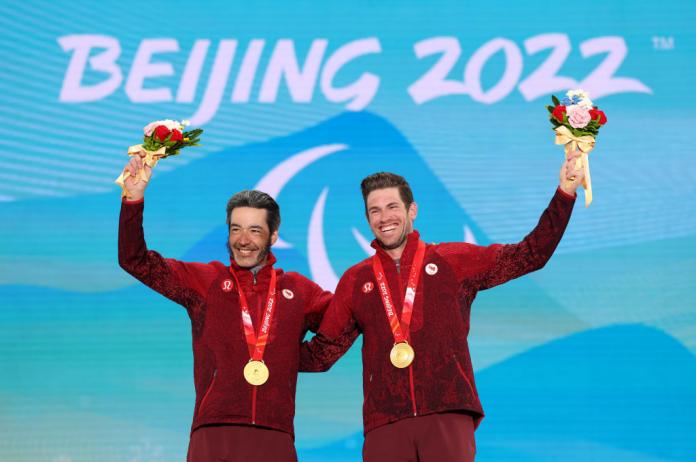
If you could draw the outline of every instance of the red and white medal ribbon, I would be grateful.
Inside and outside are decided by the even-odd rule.
[[[390,361],[398,368],[408,367],[412,362],[415,356],[413,349],[408,343],[409,337],[409,331],[416,293],[425,253],[425,245],[424,241],[419,241],[410,272],[402,308],[401,320],[396,314],[390,289],[380,260],[376,254],[372,258],[372,264],[376,282],[394,339],[394,345],[390,353]]]
[[[271,277],[262,322],[257,336],[254,329],[250,311],[247,300],[244,294],[236,273],[232,270],[232,274],[235,280],[240,300],[242,321],[247,344],[249,349],[250,359],[244,369],[244,377],[251,385],[261,385],[267,381],[269,376],[269,371],[263,360],[264,352],[268,339],[273,315],[275,310],[276,282],[276,275],[275,270],[271,267]]]

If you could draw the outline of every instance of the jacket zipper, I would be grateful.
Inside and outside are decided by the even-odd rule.
[[[412,404],[413,416],[418,416],[417,412],[415,396],[414,387],[413,367],[411,364],[408,369],[409,371],[409,375],[410,393]]]
[[[251,416],[251,421],[252,425],[256,425],[256,402],[258,386],[252,385],[252,391]],[[257,283],[257,273],[252,271],[252,284],[255,286]],[[257,305],[257,313],[259,311]],[[258,301],[257,304],[258,306]]]
[[[251,423],[255,425],[256,423],[256,402],[258,386],[252,386],[252,405],[251,409],[252,413],[252,421]]]
[[[413,372],[413,365],[408,366],[409,376],[409,387],[412,406],[412,410],[413,416],[418,416],[415,395],[414,379]],[[400,266],[398,271],[397,269],[397,277],[399,284],[399,291],[400,297],[403,292],[403,286],[400,274]],[[408,335],[408,339],[410,343],[410,335]],[[403,303],[402,305],[402,314],[403,312]]]

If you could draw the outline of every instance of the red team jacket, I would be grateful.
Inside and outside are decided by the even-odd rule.
[[[448,411],[463,411],[473,415],[477,426],[483,416],[483,411],[476,388],[467,339],[470,326],[471,305],[478,291],[490,288],[543,267],[559,243],[570,217],[575,198],[558,189],[533,231],[518,244],[481,246],[464,243],[428,244],[416,294],[410,329],[410,343],[415,351],[415,360],[408,368],[399,369],[390,364],[389,353],[394,341],[375,279],[370,258],[364,260],[346,271],[340,280],[329,309],[325,314],[318,335],[302,347],[300,371],[326,371],[348,349],[359,333],[363,334],[362,354],[364,403],[363,412],[365,433],[383,425],[408,417]],[[401,259],[399,272],[391,257],[373,241],[373,246],[383,265],[397,312],[400,318],[409,273],[419,238],[418,231],[409,234]]]
[[[208,424],[238,424],[255,425],[280,430],[294,435],[293,423],[300,343],[308,330],[316,332],[332,295],[300,274],[274,269],[275,258],[270,253],[268,263],[254,276],[249,270],[238,267],[234,262],[227,266],[220,262],[190,263],[164,258],[156,252],[148,250],[145,243],[142,222],[144,201],[129,202],[123,201],[121,209],[119,232],[119,263],[126,271],[151,288],[185,307],[191,320],[196,398],[191,431]],[[249,304],[254,328],[257,333],[261,322],[272,270],[277,274],[276,309],[272,321],[269,340],[263,358],[270,371],[270,377],[264,385],[252,386],[243,378],[243,369],[250,357],[244,333],[238,294],[231,271],[236,273]]]

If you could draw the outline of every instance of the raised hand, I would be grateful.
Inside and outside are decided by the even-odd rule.
[[[584,177],[584,171],[582,165],[579,161],[582,154],[582,151],[571,151],[566,157],[560,169],[560,188],[565,192],[571,195],[575,194],[578,187],[582,184]]]
[[[143,156],[137,154],[131,156],[129,161],[126,165],[124,169],[125,174],[124,183],[126,191],[126,199],[130,201],[138,200],[142,199],[146,188],[152,175],[152,168],[147,165],[143,160]]]

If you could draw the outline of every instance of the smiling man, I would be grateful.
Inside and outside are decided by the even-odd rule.
[[[475,456],[474,432],[484,415],[475,384],[467,339],[469,330],[471,305],[478,291],[490,288],[543,267],[556,248],[568,223],[583,173],[573,167],[580,153],[574,153],[561,166],[560,184],[534,230],[517,244],[481,246],[465,243],[426,244],[413,227],[418,211],[409,185],[403,177],[390,173],[377,173],[364,179],[361,186],[367,220],[374,235],[375,255],[348,269],[340,279],[333,299],[316,336],[302,347],[300,371],[325,371],[346,352],[359,333],[363,334],[364,447],[362,456],[366,462],[420,461],[425,462],[473,461]]]
[[[220,262],[192,263],[165,258],[146,247],[142,223],[145,191],[152,171],[135,155],[126,167],[127,176],[125,180],[126,197],[122,200],[119,231],[119,263],[129,273],[151,288],[185,307],[191,322],[196,397],[187,461],[192,462],[224,461],[229,462],[275,462],[296,461],[293,424],[295,391],[298,369],[300,343],[307,330],[316,331],[332,295],[298,273],[286,273],[274,267],[275,259],[270,248],[278,238],[280,211],[274,199],[261,191],[242,191],[232,196],[227,206],[229,266]],[[139,171],[144,171],[148,181],[140,180]]]

